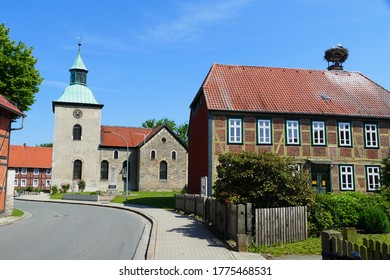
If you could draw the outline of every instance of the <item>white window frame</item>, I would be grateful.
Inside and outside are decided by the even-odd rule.
[[[257,143],[260,144],[270,144],[272,143],[272,139],[271,120],[269,119],[258,119],[257,122]]]
[[[300,134],[299,121],[297,120],[286,120],[286,144],[289,145],[300,145]]]
[[[14,187],[17,187],[19,183],[19,180],[18,179],[14,179]]]
[[[326,126],[324,121],[312,121],[312,144],[316,146],[325,146],[326,144]]]
[[[21,168],[21,174],[25,174],[23,175],[27,174],[27,168]]]
[[[15,168],[15,174],[19,174],[19,168]]]
[[[37,179],[33,179],[33,187],[38,187],[39,185],[39,180]]]
[[[52,169],[48,168],[46,170],[46,175],[51,175],[51,170]]]
[[[338,125],[338,132],[339,146],[350,147],[352,146],[352,136],[351,123],[349,122],[339,122]]]
[[[34,176],[35,175],[39,175],[39,168],[34,168],[33,171]]]
[[[351,191],[355,189],[354,176],[354,169],[353,165],[339,165],[340,186],[340,190],[343,191]]]
[[[46,187],[52,186],[51,185],[51,180],[50,179],[46,179]]]
[[[366,175],[367,187],[367,191],[371,192],[378,191],[380,190],[381,186],[381,166],[366,166]]]
[[[243,133],[242,124],[242,119],[238,118],[229,118],[228,121],[228,143],[233,144],[242,144],[242,137]]]
[[[369,123],[368,123],[364,125],[365,143],[365,147],[370,148],[377,148],[379,147],[378,134],[378,129],[377,124]]]
[[[26,187],[27,183],[27,180],[25,179],[21,179],[21,187]]]

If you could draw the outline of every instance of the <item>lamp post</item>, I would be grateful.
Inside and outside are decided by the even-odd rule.
[[[106,133],[110,133],[115,135],[123,139],[126,144],[126,152],[127,150],[126,157],[126,175],[125,173],[126,178],[125,189],[126,201],[128,200],[129,186],[128,182],[129,168],[129,148],[127,140],[121,135],[117,133],[110,131],[103,131]]]

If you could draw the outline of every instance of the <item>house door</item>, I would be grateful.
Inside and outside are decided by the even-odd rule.
[[[322,193],[329,192],[331,191],[330,176],[330,169],[328,164],[312,164],[311,171],[311,185],[314,191],[318,193]]]

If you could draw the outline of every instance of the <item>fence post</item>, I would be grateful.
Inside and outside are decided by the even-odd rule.
[[[344,227],[342,230],[343,239],[353,243],[356,243],[357,237],[357,232],[356,228],[352,227]]]
[[[248,239],[246,233],[246,228],[245,223],[246,225],[245,205],[240,204],[238,205],[237,206],[237,222],[237,248],[238,252],[247,252],[248,250]]]
[[[333,238],[340,239],[342,238],[342,234],[340,232],[333,230],[326,230],[328,231],[323,231],[321,236],[322,246],[322,259],[325,260],[333,259],[327,256],[329,255],[337,252],[333,252],[332,248],[332,244],[331,239]]]

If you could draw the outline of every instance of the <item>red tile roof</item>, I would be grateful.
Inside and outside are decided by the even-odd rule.
[[[133,148],[136,147],[144,141],[144,139],[146,140],[149,134],[153,132],[153,129],[143,128],[124,127],[116,126],[101,126],[101,146],[114,147],[126,147],[126,142],[121,138],[124,137],[128,144],[129,148]]]
[[[10,145],[9,158],[9,167],[15,167],[38,168],[52,168],[52,147],[38,147],[24,146]]]
[[[336,70],[311,70],[267,67],[226,65],[214,64],[211,69],[202,86],[206,101],[208,110],[223,110],[247,112],[291,113],[323,115],[360,116],[379,118],[390,118],[390,92],[372,81],[361,73]]]
[[[19,110],[16,106],[4,97],[5,96],[0,95],[0,107],[1,107],[11,112],[16,115],[21,116],[25,115],[24,114],[23,112]]]

